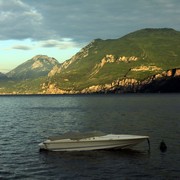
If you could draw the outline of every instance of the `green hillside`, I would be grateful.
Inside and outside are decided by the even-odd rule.
[[[166,70],[175,68],[180,67],[180,32],[172,29],[143,29],[127,35],[121,38],[114,40],[103,40],[99,39],[95,40],[75,55],[76,59],[66,68],[62,68],[60,73],[56,73],[55,75],[51,77],[51,83],[56,82],[58,87],[62,89],[73,89],[82,90],[82,89],[93,85],[110,83],[117,79],[122,79],[127,78],[132,79],[136,79],[141,81],[155,74],[162,72]],[[72,62],[72,59],[68,60]],[[104,64],[101,62],[104,61]]]
[[[176,85],[180,79],[180,32],[173,29],[164,28],[162,29],[143,29],[129,34],[118,39],[106,39],[108,40],[96,39],[82,49],[70,59],[61,64],[60,64],[55,61],[51,61],[50,66],[47,66],[47,60],[46,62],[46,66],[41,67],[36,66],[28,61],[24,64],[21,65],[16,69],[6,75],[11,78],[9,81],[0,81],[0,93],[32,93],[36,94],[38,93],[47,94],[80,93],[116,91],[121,92],[152,92],[160,92],[162,87],[164,92],[166,92],[166,82],[174,87],[168,89],[175,89],[175,93],[179,91]],[[176,80],[170,81],[174,76],[176,76]],[[12,80],[12,77],[16,77],[18,81]],[[48,67],[44,75],[44,67]],[[157,87],[159,83],[157,82],[161,82],[161,86]],[[42,63],[41,58],[37,61]]]

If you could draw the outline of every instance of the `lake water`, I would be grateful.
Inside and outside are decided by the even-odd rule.
[[[78,95],[60,96],[0,96],[0,179],[59,179],[133,179],[180,179],[180,94],[124,94],[122,95]],[[78,152],[70,153],[66,152],[62,153],[53,152],[45,153],[39,152],[38,144],[43,141],[49,136],[61,134],[70,131],[92,131],[95,130],[102,131],[108,133],[128,134],[149,135],[151,144],[151,151],[149,154],[147,142],[142,143],[131,150]],[[168,148],[166,152],[162,153],[159,149],[159,144],[163,138]]]

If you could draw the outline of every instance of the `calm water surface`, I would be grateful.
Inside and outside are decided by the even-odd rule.
[[[96,179],[180,179],[180,135],[180,94],[133,94],[131,95],[107,95],[75,96],[0,96],[0,179]],[[61,134],[70,131],[90,131],[96,130],[109,133],[149,135],[151,143],[151,153],[148,153],[148,146],[146,142],[133,148],[133,150],[121,151],[100,151],[65,153],[39,153],[38,144],[46,139],[48,136]],[[160,152],[159,144],[163,138],[169,149],[164,153]]]

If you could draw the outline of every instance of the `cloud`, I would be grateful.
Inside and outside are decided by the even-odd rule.
[[[79,45],[71,40],[72,39],[66,39],[66,38],[59,41],[57,40],[50,40],[42,41],[40,42],[40,46],[46,48],[50,48],[55,47],[59,49],[67,49],[72,48],[80,46]]]
[[[14,41],[8,44],[6,48],[3,49],[6,50],[23,50],[25,51],[38,49],[45,48],[55,48],[63,50],[64,49],[68,49],[80,47],[79,48],[83,45],[75,42],[72,39],[64,38],[60,40],[56,40],[50,39],[51,40],[34,41],[29,40],[21,41]]]
[[[1,25],[0,32],[0,38],[1,40],[14,39],[23,39],[32,38],[36,37],[32,34],[34,34],[36,30],[40,29],[42,24],[43,18],[41,14],[33,7],[30,6],[19,0],[7,0],[9,1],[4,0],[0,0],[0,27]]]
[[[49,40],[41,42],[41,47],[45,47],[49,48],[54,47],[58,47],[60,43],[58,42],[60,41],[54,40]]]
[[[29,46],[23,45],[15,45],[10,48],[11,49],[24,50],[32,50],[33,48]]]
[[[77,46],[81,43],[88,42],[96,38],[100,38],[104,39],[111,38],[116,38],[138,29],[149,27],[165,27],[180,28],[180,18],[179,20],[180,12],[180,0],[153,0],[149,1],[141,0],[110,0],[92,0],[88,1],[82,0],[55,0],[51,1],[47,0],[7,0],[0,0],[0,39],[19,39],[31,39],[35,41],[44,41],[41,46],[48,47],[58,47],[60,48],[73,46]],[[71,38],[70,42],[62,41],[63,38]]]

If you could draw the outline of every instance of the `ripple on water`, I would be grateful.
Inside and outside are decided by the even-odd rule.
[[[178,178],[180,170],[179,151],[179,145],[177,140],[179,137],[179,109],[180,95],[152,95],[147,95],[100,96],[42,96],[31,97],[25,96],[13,97],[0,97],[0,165],[0,179],[104,179],[119,179],[123,178],[148,179],[161,179],[165,178],[174,179]],[[91,131],[93,130],[104,131],[108,133],[135,134],[149,135],[151,142],[151,153],[147,154],[147,143],[134,148],[135,151],[102,151],[67,153],[39,153],[38,144],[44,140],[49,136],[63,133],[67,131]],[[163,137],[168,147],[167,152],[162,154],[158,148]]]

